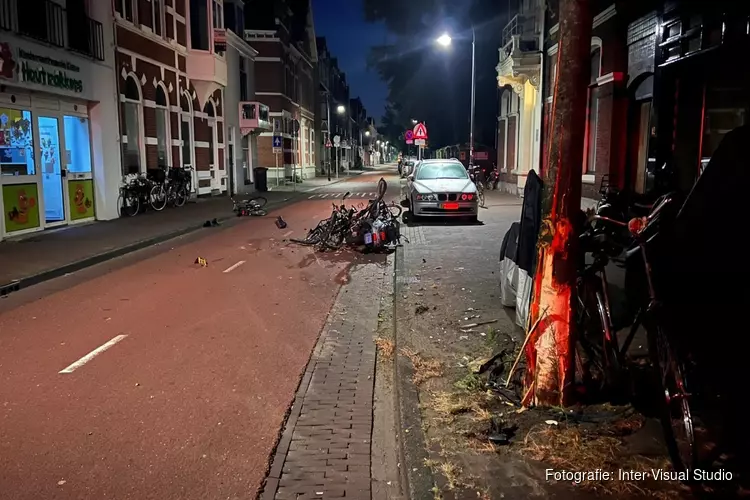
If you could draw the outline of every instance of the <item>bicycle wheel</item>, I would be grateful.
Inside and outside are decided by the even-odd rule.
[[[477,186],[477,194],[479,201],[479,206],[482,208],[486,207],[485,206],[485,197],[484,190],[480,182]]]
[[[267,202],[266,198],[262,196],[258,196],[256,197],[250,198],[247,203],[250,205],[255,204],[259,208],[261,208],[265,206]]]
[[[118,213],[120,217],[124,216],[131,217],[137,215],[140,209],[140,202],[138,196],[131,192],[126,192],[125,195],[121,194],[118,198]]]
[[[318,225],[314,228],[309,230],[308,233],[304,239],[291,238],[290,241],[300,244],[305,245],[315,245],[321,242],[321,240],[325,235],[327,231],[328,220],[318,222]]]
[[[392,205],[388,205],[388,209],[393,217],[397,219],[398,218],[400,217],[403,211],[403,209],[400,205],[390,204]]]
[[[179,207],[183,206],[186,202],[189,196],[188,188],[186,186],[182,186],[177,189],[175,196],[175,206]]]
[[[161,211],[166,207],[167,201],[166,191],[163,184],[156,184],[152,186],[149,192],[149,206],[156,211]]]
[[[252,216],[265,216],[269,213],[264,209],[259,207],[251,209],[250,214]]]
[[[652,364],[658,378],[658,387],[660,391],[660,416],[664,437],[672,463],[676,471],[681,472],[696,468],[698,464],[698,457],[693,416],[691,409],[690,400],[691,395],[688,390],[686,376],[686,368],[668,339],[662,327],[658,325],[653,325],[647,328],[648,346]],[[689,478],[687,482],[691,482],[693,476],[688,473]]]

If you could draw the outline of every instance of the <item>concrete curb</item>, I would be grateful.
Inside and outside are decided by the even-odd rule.
[[[0,286],[0,296],[4,296],[14,292],[82,270],[96,265],[170,240],[196,232],[203,228],[204,222],[135,242],[125,246],[104,252],[23,278],[11,282]],[[293,196],[282,201],[270,202],[266,205],[267,210],[277,209],[300,201]],[[218,223],[236,219],[235,214],[217,218]]]
[[[397,247],[395,256],[393,315],[394,347],[395,356],[394,393],[398,433],[401,479],[405,496],[413,500],[435,500],[434,489],[435,479],[430,468],[426,465],[429,454],[423,429],[418,390],[412,382],[413,368],[409,359],[399,352],[397,320],[399,299],[402,295],[402,284],[398,278],[403,275],[403,264],[402,247]]]

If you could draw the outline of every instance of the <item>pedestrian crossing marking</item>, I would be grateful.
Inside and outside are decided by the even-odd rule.
[[[333,199],[342,198],[344,195],[344,193],[322,193],[320,194],[315,194],[308,197],[309,200],[316,199]],[[352,198],[359,199],[363,198],[366,199],[373,199],[377,197],[377,192],[363,192],[361,193],[351,193],[348,198]]]

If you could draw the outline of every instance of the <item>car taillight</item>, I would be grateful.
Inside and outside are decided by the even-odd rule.
[[[461,195],[461,200],[464,201],[470,201],[473,199],[474,195],[470,193],[466,193]]]

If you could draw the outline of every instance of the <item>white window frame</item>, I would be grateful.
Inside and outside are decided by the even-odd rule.
[[[138,17],[138,0],[116,0],[120,5],[122,13],[121,19],[132,24],[137,25]],[[126,15],[126,5],[131,4],[132,15],[132,19],[127,19]]]
[[[139,100],[127,99],[124,94],[120,93],[120,100],[122,103],[135,105],[137,122],[139,149],[138,160],[139,158],[139,173],[146,173],[145,134],[143,108],[143,91],[140,83],[134,73],[129,73],[124,80],[126,86],[128,79],[132,78],[138,90],[139,96]],[[125,122],[126,130],[123,131],[121,140],[123,144],[128,144],[127,123],[127,119],[125,116]],[[123,176],[125,174],[125,155],[122,147],[121,152],[123,162],[122,169]]]
[[[223,5],[223,1],[217,0],[209,0],[211,1],[212,29],[224,29],[224,24],[223,20],[224,18]],[[217,16],[219,21],[217,23]]]
[[[155,35],[161,38],[166,38],[165,10],[164,0],[150,0],[151,4],[151,9],[152,31]],[[160,30],[157,34],[156,27],[158,23],[158,25]],[[157,6],[159,11],[157,14]]]
[[[154,109],[155,107],[155,117],[157,117],[160,112],[164,118],[165,132],[166,159],[165,160],[167,169],[172,165],[172,151],[171,143],[172,145],[171,137],[172,137],[169,95],[166,88],[162,82],[157,85],[157,91],[160,87],[164,93],[166,100],[166,106],[160,105],[155,102]],[[156,126],[157,138],[157,163],[158,161],[158,151],[159,147],[158,143],[159,139],[159,132],[158,121]]]

